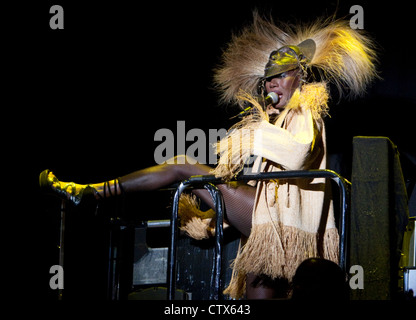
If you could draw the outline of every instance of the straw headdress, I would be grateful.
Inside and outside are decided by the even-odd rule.
[[[351,29],[348,20],[320,19],[312,23],[307,24],[293,25],[281,23],[277,25],[272,21],[263,18],[255,11],[252,24],[233,36],[228,46],[223,52],[221,64],[215,71],[214,80],[220,92],[222,103],[236,103],[241,90],[252,95],[258,94],[258,87],[265,74],[265,67],[272,52],[284,46],[296,46],[309,39],[313,40],[316,46],[314,54],[309,61],[305,61],[302,66],[311,77],[312,73],[320,75],[319,81],[332,82],[338,89],[340,94],[352,97],[362,94],[365,90],[367,85],[377,74],[375,67],[376,57],[373,41],[360,30]]]

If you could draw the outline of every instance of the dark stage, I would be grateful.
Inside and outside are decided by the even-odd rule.
[[[253,8],[282,21],[309,21],[336,13],[336,17],[353,16],[348,12],[353,5],[361,5],[364,10],[364,28],[376,41],[379,52],[379,69],[381,78],[373,83],[364,97],[349,101],[332,99],[330,103],[330,117],[326,118],[328,148],[332,168],[350,181],[352,173],[352,141],[355,136],[387,136],[398,148],[404,179],[410,199],[416,180],[416,145],[415,141],[416,69],[413,44],[414,12],[411,2],[341,1],[286,1],[282,4],[277,1],[139,2],[117,1],[50,1],[22,3],[9,14],[20,14],[18,21],[4,29],[10,42],[6,50],[10,55],[4,64],[12,69],[7,72],[5,93],[13,96],[6,104],[6,115],[3,127],[6,150],[4,154],[12,162],[3,168],[13,177],[3,180],[5,188],[9,181],[15,182],[3,210],[11,221],[4,226],[15,230],[12,239],[6,240],[6,246],[11,249],[13,259],[7,261],[22,281],[12,295],[19,300],[32,299],[56,302],[59,294],[49,286],[51,266],[58,264],[59,224],[60,200],[41,194],[38,185],[39,172],[49,168],[63,181],[75,181],[79,183],[92,183],[115,178],[155,164],[154,153],[160,142],[155,140],[155,133],[162,128],[170,129],[177,139],[178,121],[184,121],[186,132],[196,127],[207,134],[213,129],[229,128],[237,119],[229,119],[239,112],[234,106],[220,106],[212,81],[212,71],[219,62],[222,50],[235,32],[251,21]],[[65,274],[70,300],[82,299],[103,298],[94,276],[100,272],[102,253],[96,249],[97,260],[89,251],[81,252],[76,261],[68,261],[71,270],[83,265],[76,271],[78,279],[71,279],[69,271]],[[169,219],[172,194],[165,191],[128,197],[129,217],[134,220]],[[68,220],[68,247],[71,239],[81,247],[85,244],[76,235],[86,236],[87,247],[102,235],[93,215],[85,217],[75,211]],[[52,14],[48,12],[52,5],[61,5],[64,10],[64,29],[51,30],[49,24]],[[410,216],[416,216],[414,195],[409,207]],[[71,281],[85,284],[85,288],[71,288]],[[78,229],[77,234],[71,234],[71,226]],[[11,118],[13,130],[6,129]],[[189,140],[184,147],[192,145]]]

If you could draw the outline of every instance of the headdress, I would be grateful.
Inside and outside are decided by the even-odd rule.
[[[308,39],[295,46],[291,45],[284,46],[276,50],[271,52],[269,59],[265,67],[264,76],[266,79],[287,71],[289,71],[300,67],[301,68],[306,65],[312,60],[316,50],[316,44],[312,39]]]
[[[299,67],[309,76],[313,74],[320,74],[318,82],[331,82],[338,88],[340,95],[355,96],[364,92],[368,84],[377,74],[375,67],[376,57],[373,41],[360,30],[351,29],[348,21],[329,19],[319,19],[313,23],[294,26],[287,24],[282,24],[278,26],[271,21],[262,18],[255,11],[253,24],[245,28],[238,34],[233,36],[228,46],[223,53],[221,65],[215,70],[214,80],[221,94],[221,99],[223,103],[237,102],[242,90],[252,95],[258,94],[258,87],[265,78],[294,68]]]

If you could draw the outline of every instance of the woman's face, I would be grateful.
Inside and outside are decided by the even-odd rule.
[[[267,106],[266,111],[269,115],[274,115],[279,114],[285,107],[292,96],[293,93],[299,85],[300,79],[299,70],[295,69],[290,71],[284,72],[273,77],[266,79],[265,86],[267,93],[274,92],[279,96],[279,100],[277,104],[269,105]]]

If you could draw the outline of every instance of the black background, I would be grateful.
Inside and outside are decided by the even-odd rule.
[[[5,191],[3,213],[12,220],[4,224],[5,230],[12,228],[14,237],[4,241],[14,256],[8,263],[24,284],[18,286],[17,298],[26,292],[36,292],[36,298],[55,299],[55,292],[49,289],[49,267],[57,262],[56,248],[58,236],[59,202],[40,193],[38,186],[38,174],[46,168],[53,170],[61,180],[88,183],[111,179],[154,164],[154,149],[161,143],[154,140],[154,133],[161,128],[168,128],[176,134],[177,121],[185,120],[187,131],[197,127],[208,133],[208,129],[229,128],[234,122],[228,119],[238,111],[231,106],[219,106],[212,85],[212,70],[219,62],[221,52],[233,33],[250,22],[253,8],[283,21],[310,20],[336,13],[337,17],[348,16],[351,5],[360,4],[364,10],[364,28],[378,43],[380,55],[379,69],[382,80],[376,80],[362,99],[331,104],[330,115],[326,120],[329,153],[343,158],[342,172],[348,179],[353,135],[387,136],[397,145],[402,157],[404,174],[407,181],[415,181],[415,85],[414,26],[413,9],[408,2],[342,1],[302,1],[279,3],[275,1],[209,1],[205,2],[105,1],[45,1],[39,4],[21,2],[18,6],[11,9],[4,7],[4,60],[4,95],[11,98],[3,101],[3,155],[6,159],[3,187]],[[64,30],[51,30],[49,8],[56,3],[64,8]]]

